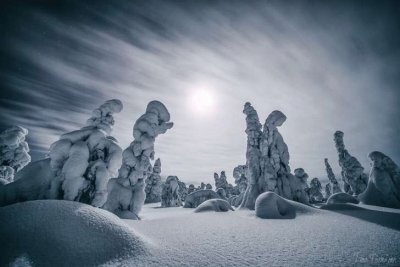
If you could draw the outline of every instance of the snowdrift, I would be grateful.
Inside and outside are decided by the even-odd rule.
[[[0,232],[1,240],[0,249],[1,253],[0,266],[7,266],[11,263],[20,261],[27,262],[35,266],[92,266],[129,258],[132,263],[139,262],[138,256],[146,254],[147,249],[145,243],[134,231],[115,215],[107,211],[77,202],[58,200],[38,200],[14,204],[0,209]]]
[[[349,203],[358,204],[359,202],[357,198],[353,196],[343,192],[339,192],[330,196],[326,203],[327,205],[332,204],[340,204]]]
[[[257,217],[264,219],[294,219],[297,213],[313,213],[318,212],[318,210],[309,206],[293,201],[284,198],[273,192],[265,192],[258,196],[255,202],[255,213]]]
[[[235,211],[227,201],[222,199],[210,199],[200,204],[194,211],[195,213],[212,211],[219,212],[226,212],[230,210]]]

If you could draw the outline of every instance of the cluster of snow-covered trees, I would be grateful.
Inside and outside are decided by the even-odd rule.
[[[145,181],[153,169],[151,162],[154,158],[154,143],[157,136],[164,133],[173,126],[169,113],[165,106],[159,101],[151,101],[147,106],[145,113],[135,123],[133,129],[134,141],[123,151],[115,138],[110,135],[114,124],[113,114],[121,111],[123,107],[121,100],[112,99],[106,102],[94,111],[83,128],[64,134],[50,147],[49,158],[35,162],[22,171],[18,181],[0,187],[0,205],[6,205],[24,200],[45,199],[62,199],[82,202],[106,209],[122,217],[137,218],[145,199],[145,193],[144,189]],[[1,159],[2,166],[8,166],[18,171],[30,161],[28,146],[24,140],[27,131],[21,127],[14,127],[2,133],[1,138]]]
[[[286,116],[280,111],[273,111],[267,118],[263,126],[261,124],[257,112],[250,103],[245,103],[243,112],[246,116],[247,149],[246,154],[246,165],[235,168],[234,173],[235,181],[246,176],[248,185],[243,195],[232,199],[231,203],[237,207],[239,201],[242,208],[254,209],[256,199],[261,193],[269,191],[290,200],[294,200],[305,204],[321,202],[333,195],[343,192],[326,158],[325,165],[328,176],[329,182],[325,189],[325,198],[322,193],[322,186],[318,178],[313,178],[308,187],[307,182],[308,176],[302,168],[294,169],[294,176],[289,169],[289,150],[277,128],[286,121]],[[338,130],[334,135],[334,141],[338,155],[344,187],[343,191],[348,194],[357,196],[360,201],[366,204],[370,204],[400,208],[400,169],[389,157],[380,152],[373,152],[368,155],[372,163],[369,179],[359,161],[346,150],[343,139],[344,133]]]
[[[334,139],[344,187],[342,189],[327,159],[323,160],[329,181],[325,188],[325,197],[321,183],[318,178],[313,178],[308,185],[309,175],[301,168],[296,168],[292,174],[289,164],[289,150],[278,129],[286,121],[286,117],[282,112],[275,110],[266,119],[263,126],[260,122],[257,112],[250,103],[245,103],[243,112],[246,116],[247,149],[245,165],[239,165],[233,169],[234,186],[228,183],[225,171],[214,173],[215,192],[211,184],[202,183],[197,189],[192,183],[188,186],[176,176],[170,176],[163,182],[161,178],[161,160],[157,159],[152,166],[155,153],[154,144],[158,135],[163,134],[173,126],[167,109],[160,101],[151,101],[142,116],[134,123],[132,143],[123,151],[117,140],[111,136],[114,123],[113,114],[121,112],[123,106],[121,100],[113,99],[107,101],[93,111],[85,126],[80,129],[61,135],[60,139],[51,145],[48,158],[30,163],[29,148],[25,139],[28,131],[22,127],[15,126],[0,133],[0,206],[28,200],[45,199],[62,199],[81,202],[105,209],[123,218],[138,219],[140,210],[145,202],[149,203],[160,202],[162,207],[175,207],[180,206],[195,208],[209,199],[220,199],[228,202],[217,202],[243,208],[255,209],[257,197],[265,192],[272,192],[281,197],[308,205],[325,201],[329,198],[333,202],[348,199],[353,195],[366,204],[400,208],[400,169],[389,157],[379,151],[368,154],[372,164],[369,179],[360,162],[346,150],[343,139],[344,134],[340,131],[335,132]],[[270,194],[262,198],[282,201]]]

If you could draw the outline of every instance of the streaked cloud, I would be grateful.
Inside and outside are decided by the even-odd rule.
[[[328,157],[335,172],[339,172],[333,140],[333,132],[338,129],[344,131],[346,145],[368,170],[367,152],[381,150],[400,163],[400,146],[398,138],[400,130],[399,53],[397,29],[399,22],[390,12],[390,5],[360,6],[355,4],[307,2],[286,3],[270,1],[234,2],[163,2],[159,1],[106,3],[89,4],[81,1],[59,6],[49,3],[28,5],[23,9],[14,8],[4,20],[8,30],[4,37],[6,44],[1,50],[6,59],[1,65],[4,89],[1,93],[0,119],[3,126],[18,123],[30,130],[30,143],[35,157],[40,158],[61,133],[82,127],[92,110],[107,99],[118,98],[124,102],[124,111],[116,115],[116,124],[113,134],[125,148],[131,141],[133,123],[143,112],[148,102],[154,99],[164,102],[171,112],[175,127],[156,141],[156,156],[161,157],[163,175],[177,175],[185,182],[213,182],[213,172],[225,170],[229,176],[236,165],[245,163],[245,119],[242,111],[244,102],[250,101],[258,111],[262,123],[273,109],[281,109],[289,118],[280,130],[289,147],[292,168],[302,167],[312,176],[325,176],[323,158]],[[202,117],[188,107],[187,99],[201,86],[205,86],[215,94],[215,112]]]

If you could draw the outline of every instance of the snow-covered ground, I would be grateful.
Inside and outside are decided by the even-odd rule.
[[[102,263],[107,266],[117,265],[122,266],[354,266],[400,266],[400,210],[362,205],[340,204],[335,206],[336,211],[316,209],[310,212],[298,214],[295,219],[280,220],[274,219],[262,219],[255,217],[254,211],[239,210],[226,212],[217,212],[194,213],[193,209],[179,208],[159,208],[160,203],[144,205],[140,221],[120,220],[111,213],[79,203],[60,201],[32,201],[0,208],[1,253],[12,250],[16,243],[25,244],[20,245],[14,256],[19,258],[13,263],[35,263],[33,255],[41,259],[39,266],[43,266],[43,260],[48,258],[50,266],[54,256],[61,265],[72,266],[78,254],[83,265],[94,265]],[[14,236],[15,240],[10,244],[9,236]],[[96,261],[92,260],[97,257],[101,257]],[[8,243],[3,242],[5,236]],[[89,253],[85,259],[84,253]],[[60,208],[59,202],[63,203]]]
[[[400,266],[400,210],[363,206],[367,210],[361,209],[346,211],[336,211],[318,210],[310,213],[300,214],[294,219],[282,220],[260,219],[254,216],[254,211],[241,210],[224,212],[193,213],[192,209],[176,208],[157,209],[157,204],[145,205],[142,215],[143,221],[125,221],[139,233],[149,238],[154,246],[150,247],[153,256],[145,260],[149,266],[157,266],[314,266],[387,265]]]

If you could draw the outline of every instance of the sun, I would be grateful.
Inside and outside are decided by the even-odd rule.
[[[206,114],[210,114],[214,110],[216,99],[215,94],[212,90],[204,88],[197,88],[199,89],[194,89],[190,94],[188,103],[191,110],[197,114],[205,115]]]

